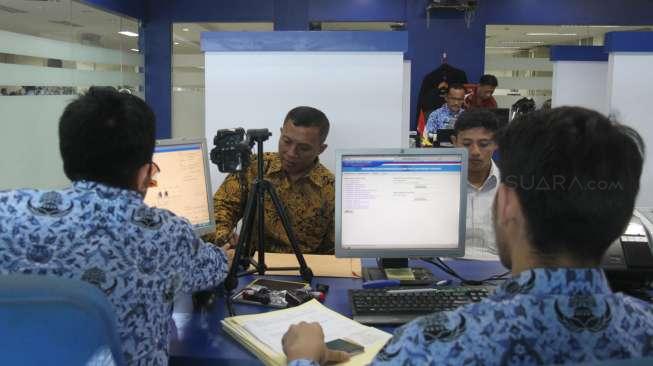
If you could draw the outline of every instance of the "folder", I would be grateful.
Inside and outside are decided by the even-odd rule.
[[[333,255],[309,254],[304,254],[304,259],[313,272],[314,276],[325,277],[334,277],[357,278],[361,278],[361,260],[358,258],[337,258]],[[295,254],[281,253],[265,253],[265,264],[269,267],[300,267]],[[298,270],[290,271],[272,271],[266,272],[266,275],[300,275]],[[258,251],[252,256],[256,260],[258,257]]]
[[[375,356],[390,338],[391,334],[372,327],[366,326],[352,320],[326,307],[314,299],[296,307],[264,313],[238,316],[226,318],[221,321],[224,330],[256,356],[260,361],[269,366],[279,366],[286,365],[287,361],[281,345],[281,338],[290,325],[303,321],[320,323],[323,329],[326,342],[337,339],[345,339],[364,346],[364,352],[353,356],[342,365],[368,365]]]

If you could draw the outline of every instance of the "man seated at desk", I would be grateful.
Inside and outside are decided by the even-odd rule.
[[[545,112],[536,112],[518,117],[499,138],[501,180],[493,206],[495,231],[502,264],[512,270],[513,276],[483,301],[466,305],[452,311],[436,313],[420,318],[398,329],[376,357],[373,364],[492,364],[552,364],[575,363],[591,364],[601,360],[636,358],[653,355],[653,305],[611,290],[603,272],[599,267],[603,255],[609,246],[625,229],[632,215],[643,165],[644,147],[640,136],[632,129],[612,122],[599,113],[578,107],[564,107]],[[291,365],[307,365],[332,359],[342,360],[342,353],[327,352],[319,323],[300,323],[290,327],[281,342]]]
[[[430,146],[429,134],[434,134],[441,129],[453,129],[455,121],[463,110],[463,101],[464,103],[465,90],[463,84],[451,84],[445,97],[446,104],[432,112],[429,116],[422,137],[422,146]]]
[[[66,107],[59,121],[59,141],[65,174],[73,182],[71,187],[56,191],[18,190],[0,192],[0,274],[21,273],[81,279],[94,285],[104,292],[115,310],[124,358],[128,365],[166,365],[168,361],[168,333],[174,298],[180,292],[191,292],[218,286],[226,276],[228,265],[226,253],[213,245],[204,243],[195,235],[189,222],[166,210],[149,207],[142,202],[155,168],[152,159],[155,143],[155,116],[144,101],[133,95],[117,92],[114,88],[92,88]]]
[[[457,120],[454,127],[454,135],[450,138],[455,147],[466,148],[468,152],[468,170],[467,201],[465,245],[465,257],[470,259],[495,258],[498,253],[495,242],[495,236],[491,219],[491,207],[500,179],[499,170],[492,158],[493,154],[497,147],[495,140],[495,135],[498,130],[498,121],[494,114],[486,110],[478,109],[464,111]]]
[[[497,103],[493,95],[494,92],[498,85],[498,79],[493,75],[487,74],[480,77],[479,84],[474,91],[466,96],[464,100],[466,109],[486,108],[497,108]]]
[[[325,143],[329,130],[329,122],[325,114],[316,108],[301,106],[289,111],[280,130],[278,153],[266,153],[264,157],[264,179],[268,180],[275,188],[288,216],[303,253],[332,254],[334,250],[335,179],[333,173],[320,163],[318,157],[327,147]],[[220,245],[229,243],[233,245],[236,239],[233,231],[237,223],[243,216],[245,203],[251,184],[257,175],[257,162],[254,158],[241,183],[238,173],[231,173],[224,181],[214,196],[216,224],[216,243]],[[272,201],[268,196],[265,201],[265,229],[264,238],[267,251],[292,253],[292,247]],[[252,235],[252,243],[255,248],[257,244],[256,226]]]

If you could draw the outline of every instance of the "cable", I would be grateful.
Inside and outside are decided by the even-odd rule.
[[[503,273],[493,275],[484,279],[478,280],[468,279],[461,276],[453,269],[450,266],[443,262],[441,258],[435,256],[435,260],[428,258],[420,258],[426,262],[434,265],[444,272],[460,280],[463,285],[477,286],[485,284],[486,282],[505,279],[510,273],[510,270]]]

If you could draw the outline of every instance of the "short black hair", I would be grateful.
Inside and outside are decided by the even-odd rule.
[[[464,110],[457,119],[454,125],[454,132],[456,136],[461,131],[462,131],[474,128],[483,128],[491,132],[496,134],[499,128],[499,123],[495,114],[485,109],[472,109],[470,110]]]
[[[481,85],[487,85],[491,86],[496,87],[498,86],[498,82],[497,78],[493,75],[489,74],[485,74],[480,78],[479,83]]]
[[[463,89],[461,90],[466,91],[464,85],[460,83],[453,83],[449,85],[448,91],[449,91],[453,89]]]
[[[74,100],[65,109],[59,121],[59,144],[66,176],[73,181],[86,180],[99,182],[122,188],[133,189],[138,169],[144,164],[151,162],[155,143],[155,117],[152,111],[144,101],[138,97],[127,93],[120,93],[111,87],[91,87],[88,92]]]
[[[501,173],[501,182],[516,190],[526,218],[531,241],[540,253],[546,255],[566,255],[576,259],[592,260],[598,263],[610,244],[623,233],[632,215],[639,186],[644,154],[644,144],[640,135],[633,129],[611,121],[600,113],[580,107],[561,107],[546,111],[537,111],[520,116],[499,133],[497,137],[501,159],[498,163]]]
[[[291,121],[295,126],[304,127],[318,127],[320,136],[321,144],[325,141],[329,132],[330,126],[329,120],[323,112],[315,108],[307,106],[299,106],[290,110],[286,116],[283,122]]]

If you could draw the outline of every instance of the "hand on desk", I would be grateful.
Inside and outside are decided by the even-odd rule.
[[[286,355],[289,362],[293,360],[304,359],[315,361],[325,365],[328,361],[337,363],[349,360],[349,356],[346,352],[330,350],[325,346],[323,330],[319,324],[315,322],[309,323],[305,322],[301,322],[290,326],[288,330],[284,335],[282,339],[283,350]]]

